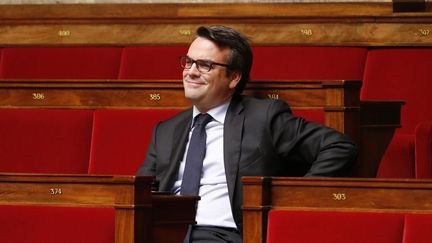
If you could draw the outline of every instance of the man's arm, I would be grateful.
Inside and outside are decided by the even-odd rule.
[[[309,168],[305,176],[347,176],[347,171],[357,158],[358,149],[353,140],[346,135],[328,127],[313,122],[309,122],[301,118],[292,115],[287,104],[283,102],[275,102],[269,112],[271,121],[272,136],[273,142],[279,154],[287,160],[287,163],[306,163]]]

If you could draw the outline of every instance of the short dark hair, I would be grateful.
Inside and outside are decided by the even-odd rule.
[[[227,64],[229,65],[227,75],[230,75],[234,71],[240,72],[242,76],[238,84],[237,83],[235,94],[241,94],[250,78],[250,71],[252,66],[253,58],[252,50],[248,38],[239,32],[231,28],[224,26],[202,26],[197,29],[197,36],[207,39],[213,42],[220,47],[226,47],[231,49],[231,53]]]

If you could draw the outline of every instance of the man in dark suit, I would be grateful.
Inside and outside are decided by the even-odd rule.
[[[186,98],[192,101],[193,107],[168,120],[161,122],[155,127],[145,162],[138,171],[138,175],[154,175],[161,191],[169,191],[176,194],[183,194],[183,183],[193,177],[188,174],[192,167],[188,167],[189,151],[198,147],[191,139],[195,126],[192,121],[202,113],[210,114],[210,122],[204,125],[206,134],[205,143],[206,150],[199,176],[198,194],[201,198],[197,206],[196,224],[191,229],[190,242],[241,242],[242,220],[242,176],[343,176],[343,173],[356,158],[357,150],[351,139],[335,130],[293,116],[289,107],[285,102],[276,100],[261,100],[240,95],[249,79],[249,75],[252,64],[252,52],[248,40],[240,33],[230,28],[219,26],[199,27],[196,37],[190,46],[187,55],[179,59],[183,68],[183,81]]]

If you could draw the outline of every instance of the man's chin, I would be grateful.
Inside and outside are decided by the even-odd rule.
[[[185,98],[190,99],[188,100],[194,101],[199,100],[202,96],[199,94],[187,92],[185,92]]]

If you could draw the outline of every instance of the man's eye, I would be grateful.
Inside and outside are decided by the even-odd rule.
[[[209,69],[210,68],[212,64],[210,62],[202,61],[197,63],[199,64],[198,65],[203,68]]]

